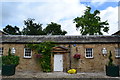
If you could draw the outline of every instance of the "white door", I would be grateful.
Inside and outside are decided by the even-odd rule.
[[[54,54],[54,71],[63,71],[63,54]]]

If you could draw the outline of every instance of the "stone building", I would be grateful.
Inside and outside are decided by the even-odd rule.
[[[57,36],[59,35],[53,36],[39,36],[17,35],[4,35],[0,36],[0,54],[2,55],[6,55],[8,51],[9,48],[14,49],[15,49],[15,55],[19,56],[20,58],[20,63],[17,67],[17,70],[20,71],[41,71],[41,69],[36,60],[34,56],[35,52],[25,47],[26,44],[38,44],[45,41],[54,41],[58,46],[53,48],[53,50],[51,56],[51,63],[52,71],[66,71],[71,68],[73,68],[77,69],[78,72],[101,72],[105,71],[105,65],[107,65],[108,61],[109,51],[112,51],[113,56],[112,57],[114,61],[114,64],[119,65],[120,65],[120,36],[113,35],[111,36]],[[81,59],[76,59],[73,57],[76,53],[81,55],[80,58]]]

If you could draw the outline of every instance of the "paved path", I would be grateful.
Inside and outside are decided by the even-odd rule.
[[[1,76],[4,78],[115,78],[120,79],[120,77],[112,77],[106,76],[104,72],[96,73],[84,73],[70,74],[63,72],[51,72],[53,73],[49,72],[51,73],[36,72],[24,71],[25,72],[19,71],[17,71],[15,75],[11,76]]]

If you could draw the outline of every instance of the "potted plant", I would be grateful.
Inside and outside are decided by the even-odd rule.
[[[109,76],[115,77],[119,76],[119,66],[113,64],[112,54],[110,50],[109,59],[108,65],[106,65],[106,75]]]
[[[4,56],[2,56],[2,75],[6,76],[10,76],[15,74],[15,69],[16,67],[19,63],[19,56],[16,56],[11,54],[11,50],[9,48],[8,55]]]

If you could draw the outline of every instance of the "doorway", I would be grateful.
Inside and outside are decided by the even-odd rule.
[[[54,71],[63,71],[63,54],[54,54]]]

